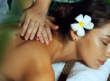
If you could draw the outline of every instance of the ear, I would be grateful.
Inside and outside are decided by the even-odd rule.
[[[71,27],[70,34],[73,41],[77,41],[78,37],[76,34],[76,33]]]
[[[71,27],[70,34],[73,41],[77,41],[83,37],[77,36],[77,31],[74,31]]]

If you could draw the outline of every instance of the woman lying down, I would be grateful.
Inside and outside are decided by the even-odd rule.
[[[17,27],[12,31],[13,33],[12,37],[13,36],[15,36],[10,43],[6,52],[1,68],[1,77],[2,79],[10,81],[10,80],[15,81],[54,81],[55,77],[53,69],[51,64],[53,63],[65,61],[75,60],[79,60],[84,61],[87,66],[93,69],[97,69],[102,65],[103,65],[106,60],[110,57],[110,9],[110,5],[109,5],[105,3],[101,0],[85,0],[80,3],[74,7],[66,5],[58,8],[54,11],[53,16],[54,18],[55,16],[56,23],[59,27],[60,28],[56,31],[51,32],[53,36],[53,40],[47,45],[41,43],[34,40],[32,41],[24,41],[23,39],[19,37],[20,33],[19,29]]]

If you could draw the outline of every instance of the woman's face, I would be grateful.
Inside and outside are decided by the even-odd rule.
[[[102,66],[107,59],[108,58],[110,57],[110,22],[109,24],[103,25],[102,28],[100,28],[92,29],[89,33],[84,36],[86,37],[81,38],[78,42],[77,40],[76,47],[77,45],[77,50],[78,58],[84,61],[90,68],[97,69],[100,67],[101,64]]]

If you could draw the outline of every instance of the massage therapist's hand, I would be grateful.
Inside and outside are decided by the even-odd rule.
[[[40,36],[38,38],[36,35],[35,39],[40,41],[41,43],[45,43],[47,45],[50,43],[48,42],[52,40],[52,36],[51,29],[53,30],[57,30],[59,27],[54,24],[55,23],[55,19],[56,18],[47,16],[46,19],[45,24],[44,22],[44,26],[41,32],[42,32]]]
[[[46,19],[46,13],[44,11],[40,10],[40,7],[39,9],[31,7],[31,8],[28,9],[24,11],[21,17],[20,21],[19,26],[22,26],[21,35],[22,36],[24,36],[25,40],[31,39],[32,40],[35,36],[35,35],[39,37],[41,34],[41,32],[44,26],[44,23]],[[37,35],[36,33],[37,31]]]

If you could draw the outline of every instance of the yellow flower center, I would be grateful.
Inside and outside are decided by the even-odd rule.
[[[83,27],[84,23],[82,22],[79,23],[80,27]]]

